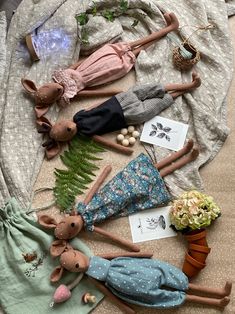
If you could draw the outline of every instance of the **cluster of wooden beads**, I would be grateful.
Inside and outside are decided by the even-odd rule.
[[[120,134],[117,135],[117,141],[121,143],[124,146],[134,145],[136,141],[137,137],[138,138],[140,134],[137,130],[136,131],[134,126],[128,126],[130,127],[121,129]]]

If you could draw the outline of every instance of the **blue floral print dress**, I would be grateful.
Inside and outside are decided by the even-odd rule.
[[[115,258],[110,261],[96,256],[90,257],[90,265],[86,273],[89,276],[105,283],[105,284],[111,291],[114,294],[121,299],[130,303],[148,307],[163,309],[164,308],[170,308],[179,306],[184,303],[186,295],[184,291],[188,289],[188,278],[181,270],[170,264],[155,259],[122,257]]]
[[[110,218],[114,218],[124,216],[144,210],[160,206],[168,203],[171,199],[170,195],[166,188],[165,184],[158,171],[151,162],[151,159],[142,153],[128,164],[125,168],[109,181],[99,192],[95,194],[88,206],[81,202],[77,206],[77,212],[83,217],[85,228],[92,232],[94,224],[102,222]]]

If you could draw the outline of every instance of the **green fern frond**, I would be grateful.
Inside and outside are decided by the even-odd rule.
[[[94,161],[97,160],[101,160],[103,159],[95,156],[96,155],[89,154],[86,150],[82,150],[82,154],[85,159],[88,160]],[[77,150],[73,147],[71,147],[70,150],[72,154],[77,154]]]
[[[66,151],[64,153],[64,158],[66,158],[73,166],[73,164],[75,165],[80,162],[81,162],[85,165],[91,169],[95,170],[100,169],[97,166],[92,163],[88,161],[86,161],[86,158],[85,158],[83,153],[82,156],[77,155],[79,154],[74,155],[73,153]]]
[[[105,152],[104,148],[100,146],[91,139],[84,136],[80,136],[78,137],[74,137],[68,146],[68,150],[64,152],[64,154],[60,156],[61,160],[67,168],[67,170],[55,168],[54,174],[56,178],[55,185],[53,190],[54,196],[56,200],[56,204],[61,208],[61,211],[70,211],[75,203],[76,196],[83,194],[85,189],[87,189],[87,184],[91,183],[95,175],[94,171],[99,169],[99,167],[93,163],[98,160],[102,160],[103,159],[94,155],[98,153]]]
[[[85,189],[83,190],[87,189],[87,186],[83,184],[79,181],[77,180],[75,176],[71,179],[70,183],[72,184],[72,185],[81,189]]]
[[[89,139],[90,141],[88,144],[85,136],[80,136],[77,141],[72,140],[70,145],[74,146],[74,148],[80,150],[84,150],[91,153],[105,152],[105,149],[101,146],[96,143],[91,139]]]
[[[60,169],[55,168],[55,172],[58,177],[66,177],[70,175],[71,171]]]
[[[84,173],[84,171],[79,168],[77,169],[76,170],[77,175],[83,178],[87,183],[91,183],[93,180],[88,174]]]

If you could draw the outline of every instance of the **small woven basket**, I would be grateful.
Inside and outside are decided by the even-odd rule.
[[[185,71],[190,70],[200,59],[200,52],[193,46],[186,41],[181,45],[188,51],[192,53],[192,58],[188,59],[185,58],[181,55],[179,46],[174,48],[173,51],[173,62],[176,68],[180,70]]]

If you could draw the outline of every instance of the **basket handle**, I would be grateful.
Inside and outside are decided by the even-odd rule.
[[[182,41],[181,45],[188,44],[191,49],[196,52],[196,49],[190,44],[189,40],[193,35],[199,31],[202,31],[211,29],[215,28],[215,25],[211,24],[210,24],[203,26],[199,26],[185,25],[179,28],[179,30],[185,27],[191,27],[189,26],[196,28],[189,36]]]

